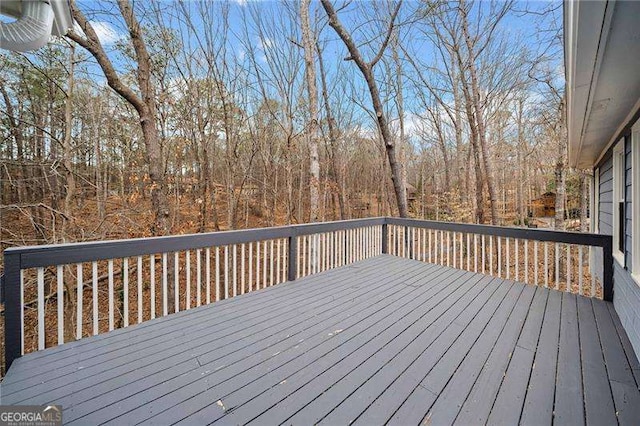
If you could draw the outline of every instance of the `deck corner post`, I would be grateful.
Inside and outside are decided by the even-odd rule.
[[[297,237],[293,231],[288,237],[288,253],[287,280],[290,281],[295,281],[297,276],[297,258],[298,254],[297,241]]]
[[[381,234],[382,242],[381,246],[382,250],[382,254],[388,254],[388,225],[386,222],[386,218],[385,221],[382,225],[382,236]]]
[[[614,286],[613,252],[612,245],[612,237],[608,236],[604,241],[602,246],[603,254],[603,300],[613,302]]]
[[[20,254],[4,251],[4,273],[5,315],[5,374],[14,360],[20,357],[22,353],[21,299],[20,294],[20,271],[21,267],[20,262]]]

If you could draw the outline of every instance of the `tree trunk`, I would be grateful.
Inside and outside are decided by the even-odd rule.
[[[588,218],[589,188],[589,181],[587,173],[581,170],[580,175],[580,187],[581,191],[580,200],[580,231],[584,233],[588,231],[588,227],[589,223]]]
[[[555,176],[556,192],[554,228],[558,230],[565,230],[565,223],[564,219],[565,215],[565,206],[566,178],[565,165],[567,153],[567,141],[565,137],[564,126],[563,122],[559,123],[560,129],[558,133],[558,155],[556,161],[554,174]],[[564,114],[564,101],[563,99],[560,109],[559,114]]]
[[[373,68],[381,57],[392,34],[394,22],[402,2],[399,2],[394,11],[386,38],[376,56],[372,61],[366,63],[350,35],[339,20],[336,12],[329,0],[320,0],[329,18],[329,24],[336,32],[345,44],[351,55],[350,59],[354,61],[360,70],[367,84],[376,117],[378,126],[387,155],[398,209],[400,217],[408,217],[408,207],[406,193],[402,178],[402,167],[398,160],[396,148],[390,130],[382,102],[377,82],[374,75]]]
[[[67,87],[65,102],[65,128],[63,142],[63,155],[62,162],[66,184],[66,192],[63,207],[63,213],[64,213],[61,232],[62,238],[67,241],[68,223],[71,216],[71,207],[75,198],[76,186],[75,177],[73,171],[71,130],[73,125],[72,120],[74,77],[75,45],[70,42],[69,65]]]
[[[329,173],[333,183],[339,208],[339,220],[348,219],[346,210],[345,193],[340,171],[338,167],[336,156],[337,154],[337,141],[338,139],[336,127],[330,104],[322,54],[318,44],[316,45],[318,54],[318,59],[322,89],[322,96],[325,109],[328,131],[329,147],[328,151],[329,163]]]
[[[493,173],[491,159],[489,155],[489,150],[486,139],[486,127],[484,121],[484,109],[481,102],[479,85],[474,57],[474,46],[468,28],[468,23],[464,0],[461,0],[460,5],[463,32],[469,55],[467,66],[471,81],[472,101],[477,129],[478,139],[482,154],[482,158],[485,174],[485,178],[490,199],[491,223],[495,225],[498,223],[497,208],[497,194],[494,183]]]
[[[310,0],[302,0],[300,6],[301,26],[304,54],[306,83],[308,96],[309,116],[309,121],[306,127],[309,149],[310,164],[309,173],[309,185],[310,203],[309,208],[310,218],[310,222],[317,222],[319,217],[319,201],[320,169],[318,149],[319,130],[318,121],[318,92],[316,80],[315,57],[316,49],[314,40],[315,36],[312,31],[310,19]],[[311,257],[315,259],[313,252]]]

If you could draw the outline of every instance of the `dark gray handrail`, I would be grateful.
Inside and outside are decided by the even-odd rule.
[[[613,300],[613,270],[612,237],[607,235],[506,227],[385,217],[371,218],[255,229],[216,232],[210,233],[120,240],[9,248],[4,251],[5,334],[5,357],[7,369],[15,359],[21,356],[21,338],[20,270],[24,269],[104,260],[197,249],[283,238],[288,238],[288,281],[296,280],[297,237],[307,235],[353,229],[369,226],[382,226],[381,241],[382,253],[388,253],[388,225],[411,227],[475,234],[601,247],[603,251],[603,295],[605,300]]]
[[[551,230],[532,228],[523,228],[473,224],[464,223],[432,221],[415,219],[397,218],[386,218],[386,224],[401,226],[406,226],[437,230],[503,237],[572,244],[580,245],[604,247],[612,237],[608,235]]]
[[[287,238],[320,233],[359,228],[365,226],[384,225],[385,217],[295,225],[276,227],[226,231],[183,235],[89,242],[46,245],[10,248],[4,250],[5,255],[20,255],[20,269],[41,267],[154,254],[244,243],[282,238]]]

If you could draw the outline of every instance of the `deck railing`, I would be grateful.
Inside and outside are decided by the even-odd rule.
[[[17,358],[24,354],[211,303],[352,263],[385,253],[526,282],[608,300],[613,297],[611,236],[391,218],[372,218],[355,220],[178,236],[14,248],[4,250],[5,361],[7,368]]]
[[[611,236],[596,234],[554,231],[531,228],[516,228],[395,218],[388,218],[389,253],[396,255],[527,283],[586,296],[613,300],[613,265]]]

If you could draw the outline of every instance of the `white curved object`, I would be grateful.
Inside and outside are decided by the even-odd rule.
[[[54,19],[54,13],[50,3],[43,1],[23,1],[21,7],[21,15],[16,21],[9,23],[0,23],[0,47],[8,50],[24,52],[37,49],[45,45],[51,36]]]

